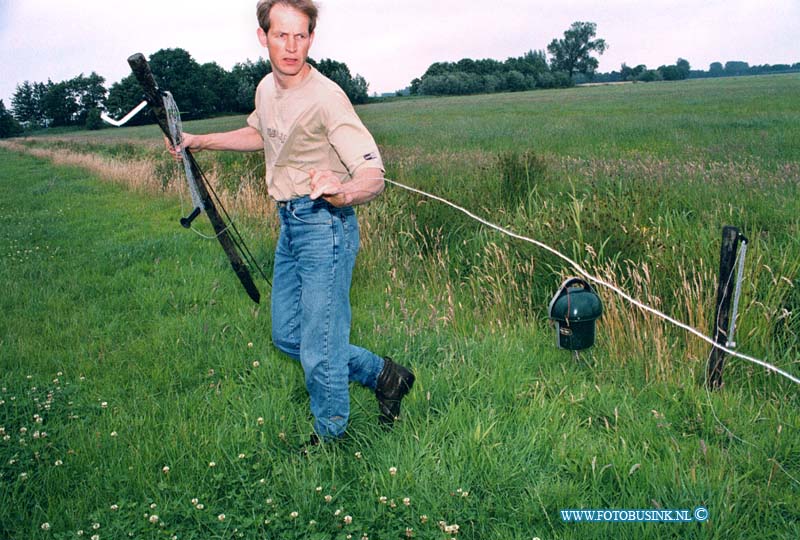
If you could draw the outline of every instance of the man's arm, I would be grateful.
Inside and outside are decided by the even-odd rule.
[[[194,152],[204,150],[214,150],[248,152],[263,150],[264,146],[263,140],[260,133],[254,128],[249,126],[240,129],[226,132],[215,133],[200,135],[195,135],[188,133],[182,133],[183,147]],[[176,150],[172,148],[168,140],[167,147],[173,155],[176,155]]]
[[[311,170],[311,199],[323,198],[331,204],[338,207],[350,206],[364,204],[375,198],[383,192],[385,186],[383,170],[376,168],[362,168],[357,170],[352,179],[346,183],[342,183],[337,176],[330,171],[321,171]]]

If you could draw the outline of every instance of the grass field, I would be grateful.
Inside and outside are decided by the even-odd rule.
[[[796,385],[740,360],[728,360],[723,390],[709,394],[701,386],[709,347],[601,291],[605,309],[595,349],[577,359],[555,348],[546,306],[569,267],[531,246],[499,236],[445,207],[395,188],[359,211],[363,245],[354,278],[354,341],[413,365],[419,379],[393,432],[379,429],[374,395],[355,387],[349,439],[301,458],[296,449],[312,430],[301,369],[269,343],[269,309],[249,303],[215,242],[204,240],[176,226],[187,205],[174,164],[164,154],[153,126],[32,137],[0,147],[0,278],[4,291],[0,324],[0,538],[431,538],[800,538],[800,398]],[[711,327],[721,226],[739,225],[750,239],[737,341],[741,350],[800,375],[800,77],[793,75],[600,87],[459,98],[401,100],[359,108],[388,161],[387,177],[445,196],[504,226],[552,245],[639,298],[704,331]],[[261,156],[199,155],[223,193],[258,260],[269,270],[277,227],[272,210],[263,200]],[[682,509],[709,508],[704,523],[566,523],[559,509]],[[187,130],[201,132],[242,126],[243,116],[188,123]]]

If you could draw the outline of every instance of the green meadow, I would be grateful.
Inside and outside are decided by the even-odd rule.
[[[381,198],[358,210],[363,244],[354,276],[352,341],[413,366],[418,380],[393,431],[378,427],[375,396],[359,386],[351,389],[352,415],[348,438],[303,456],[297,451],[312,429],[301,368],[270,345],[269,285],[258,278],[263,303],[255,305],[244,294],[216,241],[190,233],[177,224],[189,205],[178,167],[168,158],[154,126],[42,134],[0,143],[0,539],[369,539],[800,538],[800,394],[797,384],[742,359],[727,359],[722,390],[708,392],[703,385],[709,345],[634,307],[607,290],[598,288],[604,307],[594,348],[576,355],[559,349],[546,310],[551,297],[574,268],[533,245],[493,232],[449,207],[391,184]],[[358,109],[382,150],[390,179],[446,198],[501,226],[553,246],[589,271],[706,334],[712,329],[722,226],[737,225],[749,239],[736,335],[737,349],[800,377],[800,76],[772,76],[604,86],[456,98],[415,98],[369,104]],[[277,231],[274,209],[264,198],[263,156],[204,153],[197,157],[219,191],[260,265],[269,273]],[[681,522],[568,522],[561,518],[564,509],[686,510]],[[186,131],[205,132],[242,127],[244,116],[185,123]],[[697,507],[707,508],[708,520],[691,519]],[[201,216],[197,232],[212,234]]]

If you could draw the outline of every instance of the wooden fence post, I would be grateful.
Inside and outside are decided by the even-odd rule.
[[[724,226],[722,234],[722,242],[720,254],[720,267],[719,271],[715,319],[714,320],[712,334],[716,343],[725,346],[727,342],[731,303],[734,287],[733,273],[739,241],[739,230],[732,226]],[[722,375],[725,358],[725,353],[715,346],[711,352],[707,371],[706,384],[712,390],[721,388],[723,384]]]

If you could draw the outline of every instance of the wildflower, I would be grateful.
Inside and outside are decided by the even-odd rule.
[[[403,504],[406,506],[410,506],[411,505],[411,501],[409,497],[405,497],[403,500]]]
[[[47,522],[41,524],[41,529],[45,531],[49,530],[50,528],[50,524]]]
[[[93,530],[97,530],[101,527],[99,523],[96,522],[92,524],[92,528]]]
[[[420,515],[420,520],[422,524],[423,524],[427,523],[428,519],[428,516],[424,514],[422,515]]]
[[[254,360],[252,364],[254,368],[258,368],[260,366],[260,362],[256,360],[255,362]]]
[[[397,473],[397,468],[395,467],[390,467],[389,472],[391,476],[395,476]]]
[[[112,504],[110,507],[111,510],[113,511],[117,511],[119,508],[120,507],[116,504]]]
[[[155,509],[157,508],[157,504],[155,503],[151,503],[150,505],[150,509]]]
[[[82,530],[78,530],[77,532],[77,536],[82,536],[84,535],[84,531]]]
[[[414,536],[414,532],[412,528],[406,528],[405,532],[405,536],[408,538],[412,538]]]
[[[350,525],[352,522],[352,518],[350,515],[346,515],[345,517],[344,515],[343,521],[346,525]]]
[[[200,503],[196,505],[196,509],[202,511],[204,508],[204,504]]]
[[[380,498],[379,496],[379,502],[382,504],[387,504],[388,500],[389,499],[385,496],[381,496]]]
[[[170,467],[168,466],[164,466],[162,469],[162,473],[164,474],[168,474],[170,471]]]
[[[323,489],[322,486],[319,486],[315,488],[315,490],[317,493],[321,493]]]
[[[21,427],[19,430],[20,433],[24,435],[25,434],[27,433],[27,428],[25,427]]]
[[[334,516],[337,517],[342,513],[342,509],[340,508],[334,512]]]
[[[271,498],[267,498],[266,500],[266,504],[268,505],[272,505],[273,503],[273,499]]]
[[[191,504],[195,506],[198,504],[199,500],[196,498],[194,498],[191,500]]]
[[[253,347],[253,343],[252,342],[248,342],[247,346],[248,348],[252,348]]]
[[[150,523],[154,524],[158,523],[159,519],[159,516],[154,514],[149,517],[149,519]]]
[[[296,519],[299,515],[300,514],[296,511],[294,511],[290,513],[290,518],[292,519]]]
[[[325,495],[324,499],[326,503],[328,503],[332,502],[332,496],[328,494],[329,495]]]
[[[102,403],[101,401],[101,408],[105,408],[104,409],[108,407],[108,402],[103,401]]]
[[[360,451],[356,451],[358,452],[355,452],[355,458],[359,460],[362,459],[362,453]]]
[[[224,521],[226,517],[224,513],[222,513],[218,515],[218,520],[220,521]]]
[[[209,462],[208,466],[211,468],[215,467],[216,465],[217,464],[213,461]]]
[[[90,540],[100,540],[100,536],[97,534],[96,534],[92,536]]]
[[[115,431],[112,431],[110,434],[111,437],[117,437],[118,435],[119,434]]]
[[[264,419],[263,417],[259,417],[257,420],[257,424],[260,425],[264,425]]]
[[[26,480],[28,476],[28,474],[24,472],[20,474],[19,477],[20,480]]]
[[[309,526],[313,527],[317,525],[317,524],[316,520],[310,520],[309,522]]]
[[[55,466],[59,466],[63,465],[63,461],[59,459],[60,460],[56,460],[54,463]]]

